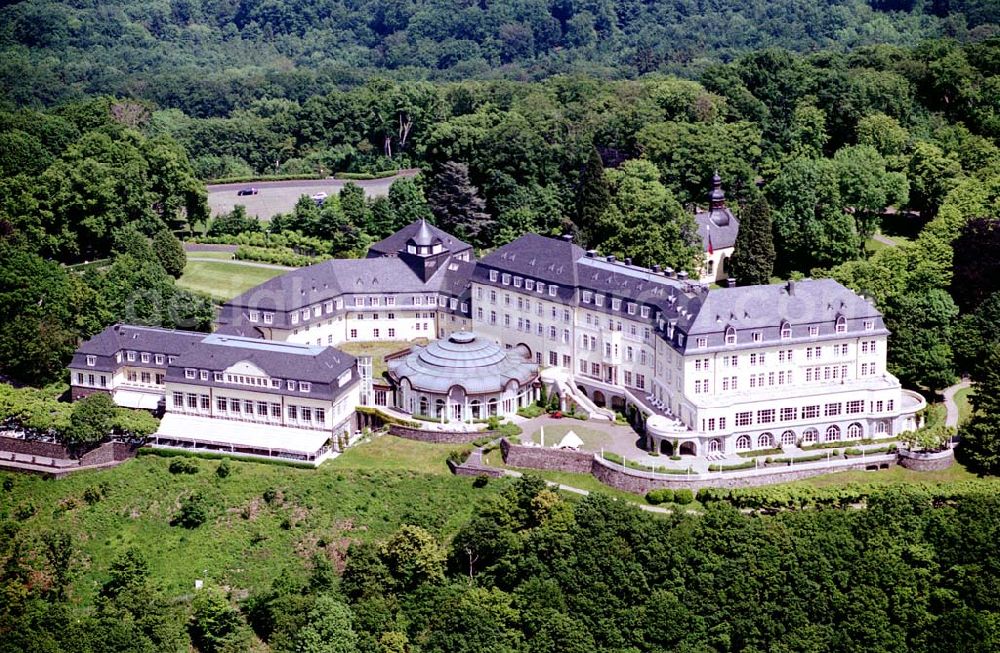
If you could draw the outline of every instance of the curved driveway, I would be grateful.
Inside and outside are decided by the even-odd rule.
[[[398,179],[411,178],[419,173],[419,169],[406,169],[391,177],[372,180],[310,179],[301,180],[267,181],[211,185],[207,186],[208,200],[212,215],[231,212],[237,204],[244,206],[248,214],[266,220],[279,213],[287,213],[291,211],[301,195],[311,195],[322,192],[332,195],[339,192],[349,181],[361,187],[368,197],[385,196],[393,182]],[[253,187],[258,189],[258,194],[250,196],[237,196],[239,189]]]

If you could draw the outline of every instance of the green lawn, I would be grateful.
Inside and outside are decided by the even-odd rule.
[[[259,267],[221,261],[216,262],[188,261],[183,274],[177,283],[184,288],[207,294],[218,300],[228,300],[284,272],[283,269]]]
[[[613,440],[612,436],[601,430],[586,426],[586,422],[565,417],[560,423],[548,424],[544,425],[545,445],[552,446],[556,444],[571,430],[579,436],[584,442],[583,449],[590,451],[598,451]],[[522,435],[522,440],[535,442],[540,444],[541,436],[540,430],[533,433]],[[620,432],[629,434],[629,437],[638,438],[634,431],[627,427],[622,427]]]
[[[901,484],[934,484],[967,481],[980,478],[957,462],[947,469],[935,472],[919,472],[906,469],[900,466],[896,466],[889,470],[840,472],[814,477],[791,483],[778,485],[774,487],[829,487],[853,484],[874,487]],[[1000,478],[990,478],[996,485],[1000,490]]]
[[[472,488],[472,478],[450,476],[444,463],[448,447],[412,443],[386,435],[314,470],[233,460],[231,475],[223,480],[216,476],[217,460],[193,459],[200,470],[195,475],[169,473],[170,458],[143,456],[112,469],[79,473],[60,480],[0,472],[0,480],[13,486],[0,491],[0,520],[17,526],[25,560],[42,559],[42,534],[51,531],[67,531],[73,538],[80,570],[73,580],[72,600],[89,605],[113,558],[127,545],[136,545],[149,559],[152,572],[173,598],[191,594],[195,579],[201,578],[236,591],[265,588],[280,574],[304,575],[307,559],[315,552],[323,552],[339,565],[351,541],[385,538],[405,522],[426,527],[442,539],[449,539],[470,516],[479,504],[509,481],[494,481],[484,488]],[[183,498],[195,491],[203,492],[210,506],[208,522],[192,530],[169,525]],[[87,488],[105,487],[104,498],[91,506],[82,499]],[[262,497],[268,487],[277,490],[277,498],[269,505]]]
[[[959,423],[960,425],[968,420],[972,414],[972,406],[970,402],[970,398],[974,393],[973,388],[964,388],[955,393],[955,401],[959,411]]]
[[[413,345],[426,345],[429,341],[420,337],[411,342],[403,341],[394,341],[384,342],[380,341],[350,342],[341,343],[338,348],[354,356],[373,356],[373,378],[379,378],[387,369],[384,359],[385,356],[399,351]]]
[[[188,258],[204,259],[223,260],[227,261],[233,259],[233,253],[225,251],[188,251],[186,253]]]

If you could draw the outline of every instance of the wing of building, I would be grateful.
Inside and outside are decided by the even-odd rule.
[[[597,420],[631,405],[648,417],[647,446],[675,454],[709,456],[790,444],[889,436],[915,427],[923,399],[904,389],[886,369],[887,329],[873,304],[833,280],[806,280],[766,286],[713,288],[680,272],[635,266],[576,246],[570,239],[527,234],[475,261],[471,246],[420,220],[373,246],[366,259],[328,261],[279,276],[233,299],[221,308],[217,333],[211,336],[125,326],[113,327],[83,345],[71,365],[74,398],[95,390],[145,392],[165,398],[170,440],[182,443],[185,428],[192,446],[219,446],[236,442],[241,428],[270,425],[336,437],[340,429],[350,430],[354,407],[362,400],[406,413],[463,421],[517,410],[535,397],[533,366],[556,383],[563,400],[583,407]],[[374,391],[360,390],[356,361],[334,347],[354,341],[400,341],[401,347],[417,338],[439,339],[441,346],[414,349],[395,363],[386,378],[372,380]],[[739,225],[726,208],[717,180],[704,224],[718,252],[734,238]],[[319,441],[288,431],[285,448],[278,432],[271,438],[253,431],[244,445],[259,450],[262,443],[301,454]],[[518,371],[494,383],[495,369],[486,364]],[[495,352],[506,350],[512,359],[500,361]],[[484,354],[484,342],[500,347]]]

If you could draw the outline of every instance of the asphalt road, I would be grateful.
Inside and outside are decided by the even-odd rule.
[[[270,219],[273,215],[290,212],[301,195],[311,195],[322,192],[332,195],[338,193],[349,180],[328,179],[320,179],[252,182],[246,183],[211,185],[207,186],[209,206],[213,215],[231,212],[237,204],[244,205],[248,214],[263,219]],[[396,176],[373,180],[354,180],[353,182],[364,189],[368,197],[386,196],[393,181],[402,178],[411,178],[420,171],[415,169],[401,170]],[[241,189],[250,187],[258,188],[258,195],[238,196],[237,192]]]

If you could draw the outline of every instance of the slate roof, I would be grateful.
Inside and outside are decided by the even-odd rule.
[[[697,212],[694,217],[697,227],[697,232],[703,243],[703,250],[707,252],[710,234],[713,250],[729,248],[734,247],[739,229],[739,221],[728,208],[723,208]],[[725,215],[720,215],[723,211]]]
[[[481,269],[493,269],[555,284],[572,286],[576,286],[575,262],[586,253],[582,248],[564,239],[554,239],[528,232],[510,243],[498,248],[480,260]]]
[[[405,249],[406,243],[424,229],[433,237],[440,239],[444,247],[453,254],[472,249],[471,245],[460,240],[454,236],[423,220],[417,220],[384,239],[371,245],[367,254],[367,258],[388,257],[395,257],[399,251]]]
[[[343,390],[337,386],[337,379],[345,371],[352,370],[352,382],[357,379],[355,357],[332,347],[313,346],[294,343],[213,334],[206,337],[177,359],[167,372],[167,381],[206,386],[223,387],[294,396],[328,399],[340,394]],[[309,393],[287,389],[287,383],[282,383],[280,388],[240,385],[214,381],[213,375],[207,380],[185,378],[185,368],[221,372],[242,361],[246,361],[259,368],[271,378],[310,382],[313,386]]]
[[[166,369],[168,358],[164,358],[164,364],[156,365],[155,355],[178,356],[184,353],[208,334],[204,333],[153,327],[116,324],[106,328],[86,341],[76,350],[70,366],[74,368],[94,369],[100,371],[112,371],[129,364],[137,366]],[[148,363],[143,363],[139,360],[116,362],[114,356],[119,351],[147,352],[154,355]],[[86,366],[86,355],[97,356],[96,366]]]

